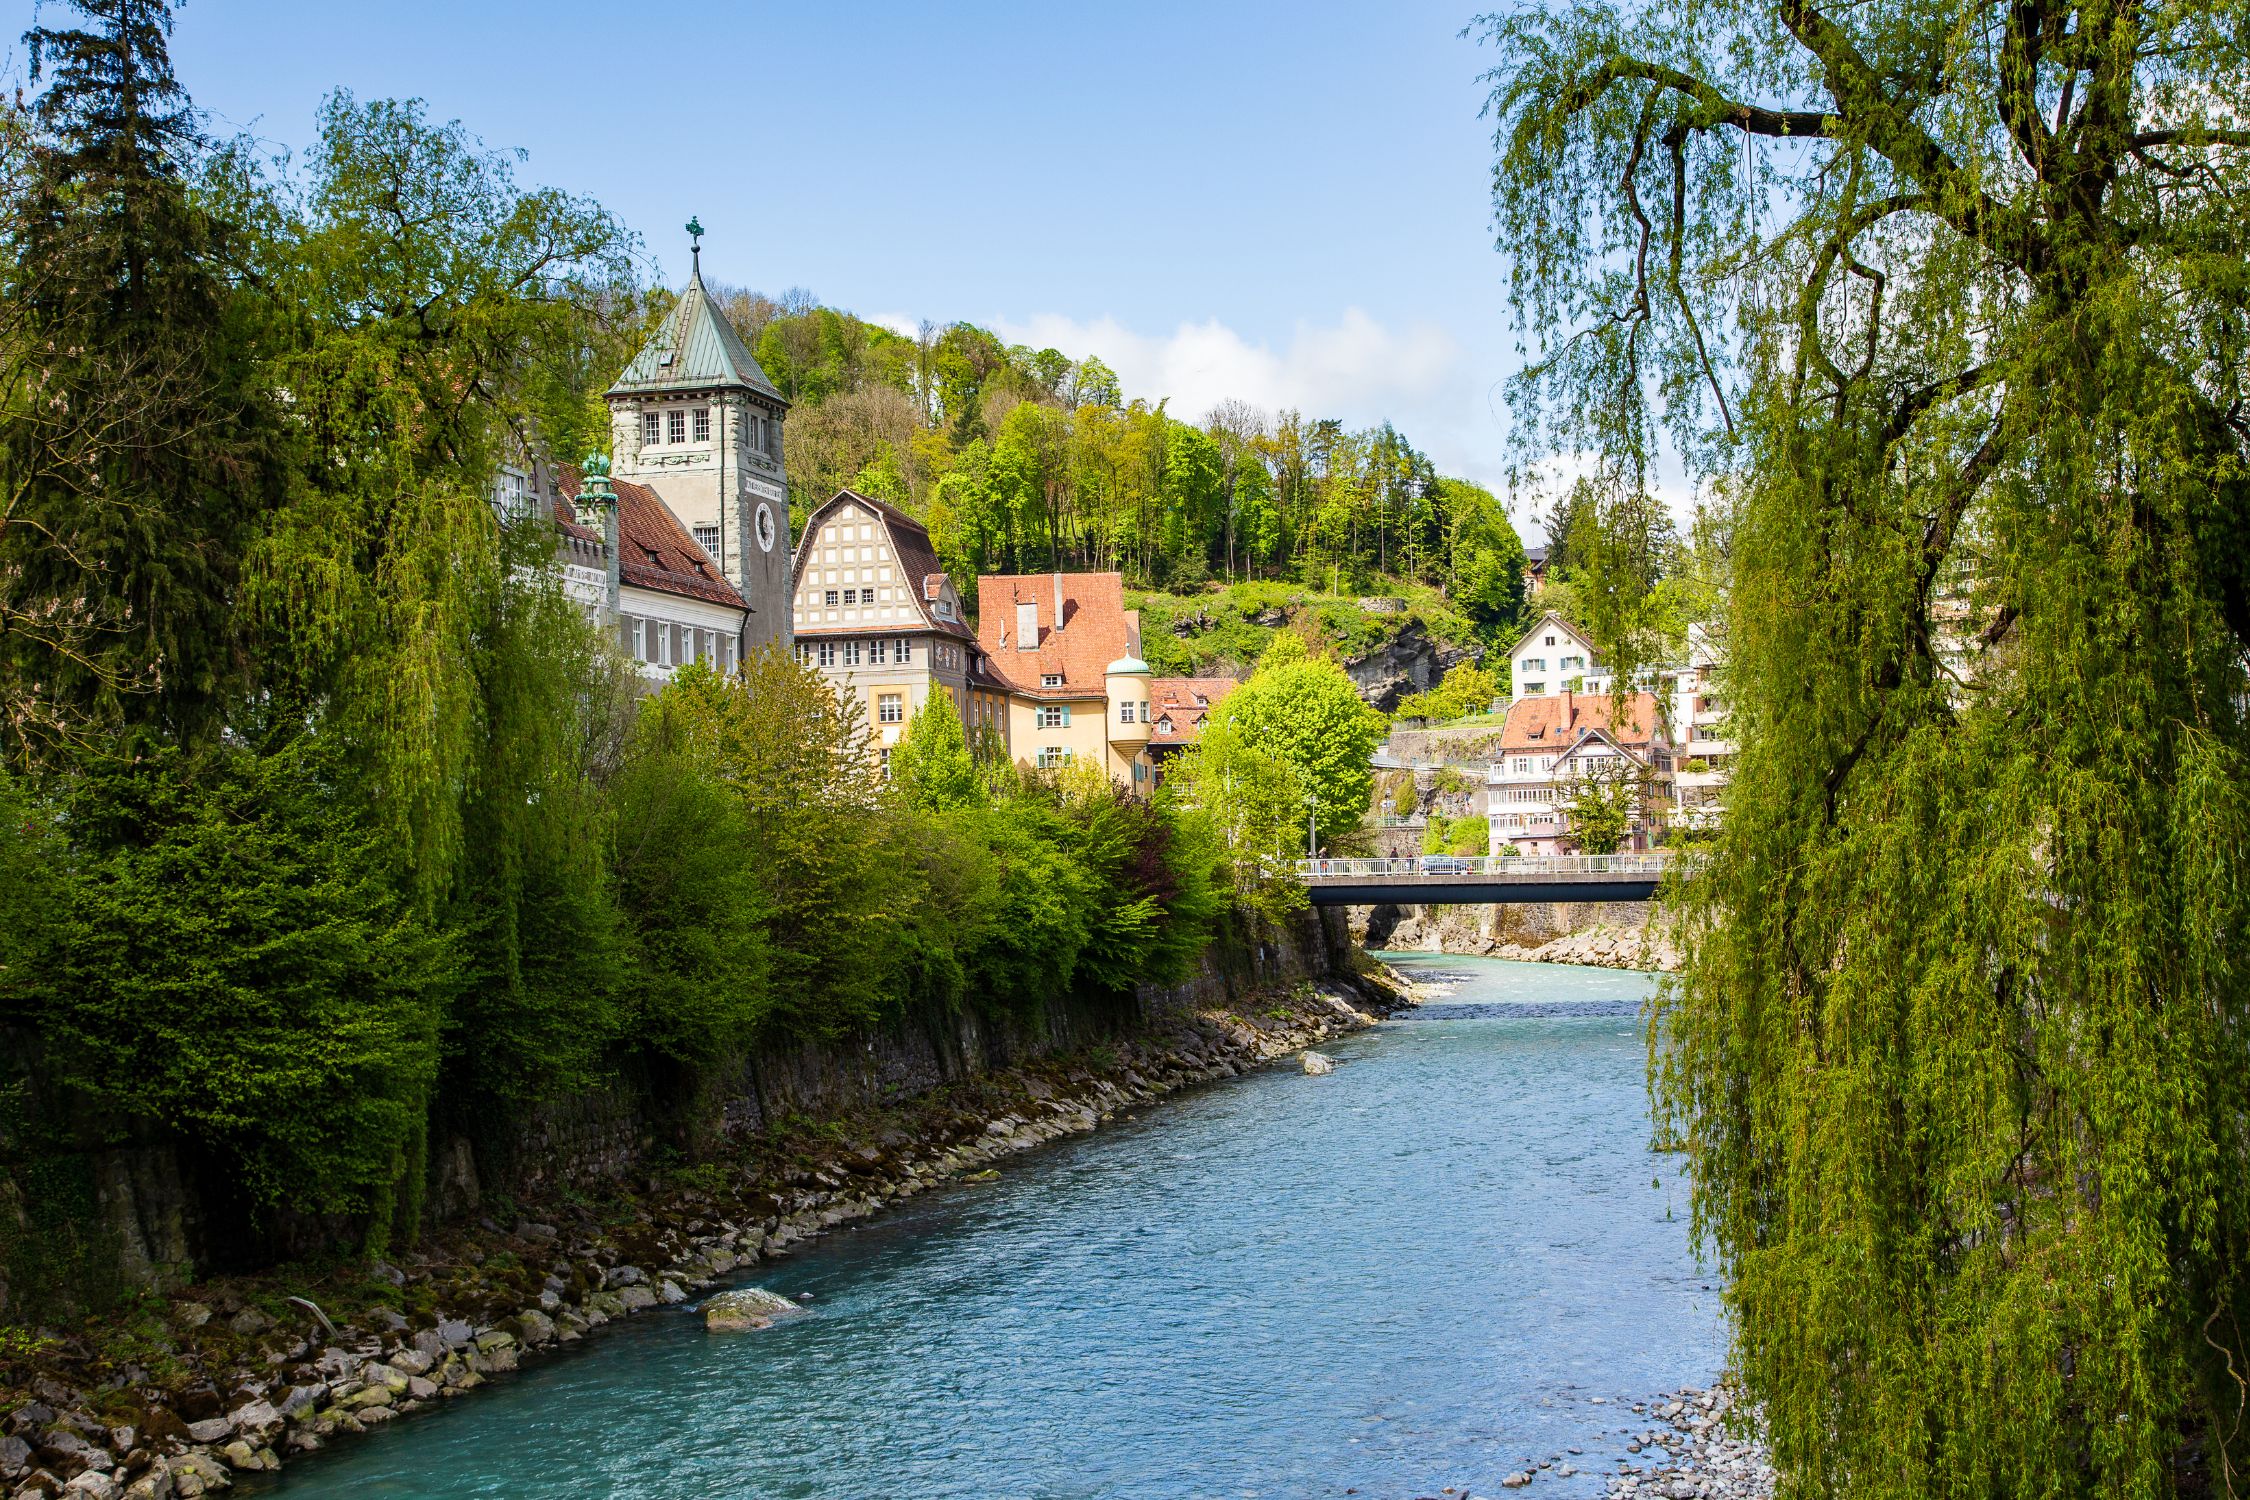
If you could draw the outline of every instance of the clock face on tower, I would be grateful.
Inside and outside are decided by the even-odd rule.
[[[767,504],[761,502],[757,507],[755,515],[755,527],[757,539],[762,550],[769,552],[773,549],[776,538],[776,528],[772,514]]]

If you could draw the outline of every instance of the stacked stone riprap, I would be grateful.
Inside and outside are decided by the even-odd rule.
[[[1353,994],[1335,984],[1307,984],[1232,1011],[1195,1011],[1169,1031],[1116,1042],[1076,1059],[1047,1062],[949,1087],[880,1115],[765,1141],[754,1160],[702,1168],[605,1209],[561,1199],[507,1229],[489,1219],[370,1269],[378,1299],[334,1323],[310,1308],[332,1290],[269,1276],[175,1297],[162,1314],[66,1337],[0,1364],[0,1377],[25,1381],[0,1392],[0,1494],[154,1500],[203,1495],[232,1486],[234,1473],[278,1469],[284,1459],[474,1389],[536,1351],[575,1342],[612,1320],[688,1298],[742,1269],[890,1203],[985,1171],[1004,1157],[1096,1125],[1190,1084],[1235,1076],[1375,1022],[1370,1012],[1408,1003],[1409,988],[1387,975],[1364,975]]]
[[[1599,925],[1532,946],[1509,942],[1490,942],[1479,950],[1488,956],[1516,960],[1669,972],[1679,969],[1679,956],[1670,943],[1644,929],[1610,927]]]

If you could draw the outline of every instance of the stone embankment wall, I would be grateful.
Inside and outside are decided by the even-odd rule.
[[[1388,905],[1348,908],[1351,934],[1369,949],[1473,955],[1530,961],[1669,971],[1679,968],[1678,955],[1662,932],[1650,902],[1603,902],[1419,906]]]
[[[1367,1025],[1408,996],[1344,945],[1341,921],[1310,919],[1276,942],[1218,952],[1188,984],[1134,996],[1124,1032],[1104,1031],[1123,1016],[1107,1007],[1081,1023],[1057,1017],[1004,1041],[1029,1051],[1004,1064],[987,1051],[892,1039],[892,1061],[835,1067],[831,1083],[799,1063],[831,1102],[858,1101],[817,1123],[778,1120],[703,1165],[621,1185],[598,1198],[578,1192],[516,1199],[504,1222],[490,1211],[468,1217],[408,1251],[361,1269],[314,1265],[208,1282],[107,1321],[80,1325],[37,1354],[15,1388],[0,1386],[0,1492],[19,1500],[63,1494],[105,1500],[185,1500],[475,1388],[628,1314],[681,1301],[811,1237],[928,1189],[993,1177],[1002,1158],[1099,1124],[1182,1087],[1229,1078]],[[916,1057],[946,1074],[935,1086],[888,1103],[882,1095],[917,1082]],[[604,1144],[580,1162],[607,1163],[618,1133],[605,1123],[590,1133]],[[1323,1073],[1325,1060],[1305,1053],[1304,1072]]]
[[[1119,995],[1059,996],[1030,1018],[992,1018],[968,1010],[826,1045],[778,1046],[747,1056],[730,1079],[692,1091],[684,1079],[643,1076],[518,1115],[475,1116],[440,1100],[429,1150],[426,1214],[438,1226],[474,1215],[490,1200],[534,1197],[564,1189],[596,1192],[631,1182],[655,1159],[694,1159],[788,1118],[826,1118],[913,1098],[947,1084],[1164,1027],[1180,1016],[1254,990],[1351,971],[1351,938],[1340,913],[1325,913],[1277,933],[1222,938],[1183,985]],[[0,1111],[0,1323],[50,1323],[73,1311],[99,1308],[136,1289],[172,1289],[214,1272],[240,1272],[358,1244],[363,1227],[352,1219],[253,1214],[228,1176],[151,1129],[119,1140],[107,1121],[64,1128],[78,1145],[29,1144],[22,1123],[54,1118],[27,1035],[0,1049],[0,1105],[15,1100],[19,1119]]]

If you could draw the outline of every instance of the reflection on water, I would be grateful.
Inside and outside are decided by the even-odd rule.
[[[1423,1496],[1452,1483],[1495,1494],[1499,1477],[1550,1454],[1589,1472],[1539,1484],[1545,1495],[1594,1495],[1622,1450],[1630,1400],[1714,1375],[1722,1348],[1715,1293],[1689,1253],[1677,1159],[1648,1151],[1640,1013],[1648,976],[1454,957],[1399,956],[1400,966],[1451,986],[1437,1004],[1332,1048],[1341,1065],[1327,1078],[1280,1068],[1171,1100],[1116,1128],[1058,1143],[1006,1166],[999,1181],[939,1190],[758,1272],[759,1284],[815,1295],[815,1315],[757,1335],[709,1336],[691,1309],[649,1311],[444,1410],[403,1420],[290,1468],[276,1487],[292,1500],[374,1496],[1089,1497]]]

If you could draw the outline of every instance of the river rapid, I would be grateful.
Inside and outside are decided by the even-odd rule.
[[[257,1492],[318,1497],[898,1497],[902,1500],[1150,1500],[1154,1497],[1424,1496],[1455,1488],[1497,1496],[1501,1477],[1551,1459],[1528,1495],[1598,1496],[1624,1456],[1631,1402],[1715,1376],[1724,1350],[1716,1283],[1690,1253],[1679,1158],[1649,1151],[1640,1007],[1654,980],[1642,974],[1458,957],[1390,955],[1397,967],[1449,993],[1332,1049],[1339,1066],[1323,1078],[1284,1066],[1168,1099],[1117,1125],[1010,1161],[996,1180],[933,1191],[755,1272],[754,1283],[812,1299],[812,1315],[757,1334],[709,1335],[691,1306],[647,1312],[466,1398],[296,1463]]]

